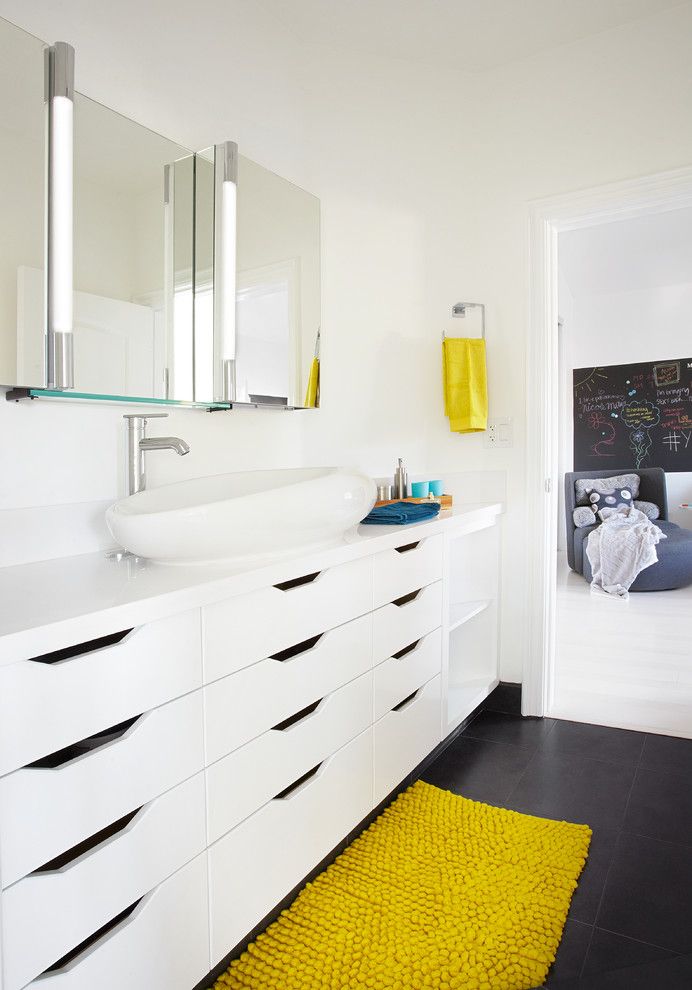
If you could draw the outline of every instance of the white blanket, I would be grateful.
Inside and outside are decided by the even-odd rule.
[[[586,551],[592,570],[592,588],[625,599],[629,597],[629,589],[641,571],[658,561],[656,546],[660,540],[666,538],[665,534],[643,513],[632,506],[623,506],[616,509],[603,510],[604,520],[588,537]]]

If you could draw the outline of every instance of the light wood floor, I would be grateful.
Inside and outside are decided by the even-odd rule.
[[[565,553],[560,553],[558,563],[557,636],[553,699],[549,714],[555,717],[692,738],[692,588],[669,592],[631,594],[628,602],[593,593],[584,579],[569,570]]]

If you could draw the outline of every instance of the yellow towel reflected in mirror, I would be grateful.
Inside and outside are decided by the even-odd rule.
[[[446,338],[443,342],[443,365],[445,413],[449,419],[451,431],[461,433],[481,432],[487,429],[488,408],[486,354],[485,340],[481,338]]]
[[[318,357],[315,357],[312,362],[306,391],[305,408],[315,408],[318,406],[320,362]]]

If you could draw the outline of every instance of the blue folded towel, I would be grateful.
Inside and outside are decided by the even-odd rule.
[[[397,502],[376,507],[361,521],[365,524],[382,525],[401,525],[428,520],[436,517],[440,511],[440,503],[431,501],[423,503]]]

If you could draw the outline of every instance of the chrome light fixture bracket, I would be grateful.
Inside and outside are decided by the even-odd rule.
[[[45,49],[45,93],[47,128],[46,204],[45,289],[46,388],[58,390],[74,388],[73,318],[73,243],[74,73],[75,55],[73,47],[61,41]]]

